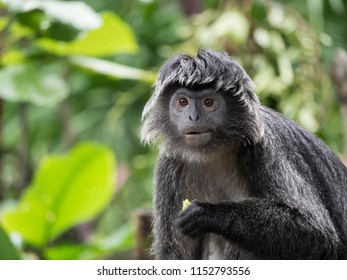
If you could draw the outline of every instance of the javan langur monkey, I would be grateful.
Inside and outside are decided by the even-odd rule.
[[[155,192],[154,243],[153,250],[157,259],[347,259],[347,169],[333,152],[320,140],[286,117],[260,104],[253,90],[253,83],[243,68],[226,54],[210,50],[200,50],[196,56],[180,55],[166,62],[159,72],[154,93],[144,109],[141,136],[143,142],[161,147],[155,173]],[[192,200],[191,204],[182,211],[182,202],[186,199]]]

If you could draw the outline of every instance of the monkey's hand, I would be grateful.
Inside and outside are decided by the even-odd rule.
[[[198,202],[197,200],[193,200],[190,205],[185,208],[179,215],[177,220],[177,224],[183,234],[187,235],[191,237],[195,238],[209,231],[213,225],[213,204],[207,203]]]

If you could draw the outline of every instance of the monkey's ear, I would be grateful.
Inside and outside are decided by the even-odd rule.
[[[167,85],[168,83],[164,81],[163,80],[161,76],[162,74],[163,73],[159,72],[157,79],[154,85],[153,84],[154,91],[152,95],[145,105],[142,115],[142,121],[144,121],[147,116],[153,108],[155,105],[159,96],[163,94],[164,89]]]
[[[157,98],[158,93],[153,93],[152,95],[145,105],[144,109],[142,113],[142,122],[144,121],[146,117],[152,109]]]
[[[142,143],[149,145],[154,145],[158,139],[159,135],[160,135],[162,130],[163,130],[162,125],[158,120],[158,116],[153,116],[152,112],[155,110],[154,108],[159,96],[162,94],[163,88],[162,83],[157,80],[154,91],[152,95],[145,105],[142,115],[142,127],[140,133],[140,138]]]

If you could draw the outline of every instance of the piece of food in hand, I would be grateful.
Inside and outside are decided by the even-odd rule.
[[[183,204],[182,211],[186,209],[191,203],[189,200],[190,199],[185,199],[183,202]]]

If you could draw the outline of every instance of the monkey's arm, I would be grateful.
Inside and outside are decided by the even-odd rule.
[[[204,232],[210,232],[218,234],[231,241],[243,247],[253,251],[262,258],[271,259],[332,259],[336,258],[338,244],[333,240],[334,232],[332,228],[329,237],[329,229],[322,230],[317,222],[310,220],[297,209],[293,208],[282,202],[265,199],[249,199],[241,202],[222,203],[218,204],[202,203],[195,201],[182,212],[177,221],[178,225],[184,234],[194,237]]]
[[[174,191],[176,173],[173,169],[170,173],[169,168],[174,165],[165,156],[158,159],[156,170],[155,181],[154,220],[153,226],[154,236],[154,241],[152,249],[157,259],[178,259],[182,258],[178,250],[175,249],[174,239],[175,241],[175,229],[171,226],[174,222],[174,216],[171,214],[177,212],[175,202],[177,199]]]
[[[184,196],[184,191],[180,185],[183,163],[173,159],[160,156],[157,163],[155,181],[154,222],[153,226],[154,236],[153,252],[157,259],[192,259],[196,258],[194,251],[196,246],[194,245],[197,241],[183,235],[176,225],[176,220],[182,209],[182,203]]]

